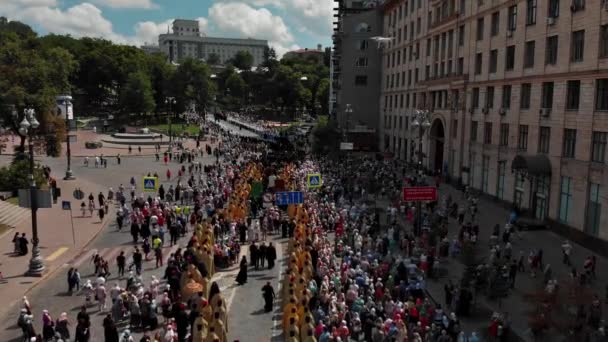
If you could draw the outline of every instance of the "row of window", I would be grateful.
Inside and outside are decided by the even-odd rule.
[[[595,131],[592,133],[591,146],[591,153],[590,157],[592,162],[603,163],[606,161],[606,148],[608,141],[608,132]],[[562,145],[562,157],[567,158],[576,158],[576,152],[577,130],[568,128],[564,130]],[[551,127],[541,126],[538,132],[538,144],[537,153],[548,154],[551,143]],[[518,133],[517,146],[518,150],[527,152],[528,148],[529,125],[519,125]],[[499,129],[499,139],[498,144],[501,146],[509,146],[509,135],[510,125],[507,123],[501,123]],[[493,122],[484,122],[483,143],[489,145],[493,143]],[[475,143],[478,137],[479,121],[471,121],[470,140]],[[457,121],[451,125],[457,125]]]
[[[432,108],[450,108],[459,103],[459,92],[453,89],[450,100],[447,91],[440,91],[430,92],[428,105]],[[581,80],[567,80],[566,87],[565,109],[571,111],[579,110],[581,101]],[[412,93],[410,102],[410,93],[402,94],[385,95],[384,102],[384,108],[417,108],[416,93]],[[602,111],[608,111],[608,79],[597,79],[595,83],[595,110]],[[548,110],[547,114],[550,114],[550,110],[554,107],[554,94],[555,82],[543,82],[541,85],[540,108]],[[519,109],[528,111],[531,107],[532,93],[533,83],[520,83]],[[513,85],[503,85],[501,97],[500,108],[507,110],[511,108],[513,89]],[[483,109],[491,109],[495,108],[495,103],[496,91],[494,86],[489,86],[485,88],[485,101],[483,105]],[[479,87],[473,87],[471,93],[470,108],[477,109],[480,107],[480,100],[481,92]],[[420,102],[427,105],[427,93],[421,93],[422,100]]]

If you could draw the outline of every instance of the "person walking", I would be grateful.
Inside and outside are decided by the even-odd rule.
[[[111,314],[107,314],[103,321],[104,335],[104,341],[107,342],[119,342],[119,336],[117,328],[114,321],[111,316]]]
[[[243,284],[247,283],[247,274],[248,264],[246,256],[243,256],[240,263],[240,269],[238,275],[237,273],[236,281],[239,285],[243,285]]]
[[[268,262],[268,269],[270,269],[274,268],[276,257],[277,259],[277,255],[276,250],[272,242],[269,242],[269,244],[267,248],[267,253],[266,258]]]
[[[273,301],[275,297],[275,293],[273,288],[270,282],[267,282],[265,286],[262,287],[263,296],[265,303],[264,309],[266,313],[272,311],[273,305]]]
[[[571,258],[572,247],[569,242],[568,240],[565,240],[563,244],[561,246],[563,258],[563,263],[568,266],[571,266],[571,261],[570,256]]]
[[[118,269],[118,276],[120,277],[124,276],[125,269],[126,263],[126,258],[124,254],[124,251],[121,251],[119,255],[116,257],[116,261]]]
[[[140,249],[136,247],[134,252],[133,255],[133,263],[135,267],[136,273],[137,275],[141,275],[142,265],[143,258],[142,253],[138,250]]]

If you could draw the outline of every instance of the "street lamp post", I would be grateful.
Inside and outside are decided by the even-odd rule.
[[[70,128],[69,107],[70,103],[69,99],[66,95],[64,98],[65,112],[66,117],[65,121],[66,125],[66,135],[67,157],[67,167],[65,176],[63,180],[74,180],[75,178],[72,171],[71,166],[71,159],[70,136]]]
[[[176,105],[176,101],[175,97],[166,97],[165,99],[165,103],[168,107],[168,117],[167,121],[168,121],[169,128],[168,133],[169,131],[169,142],[171,146],[172,140],[172,122],[171,118],[172,112],[172,105]]]
[[[37,189],[34,174],[34,156],[33,135],[33,131],[38,128],[40,124],[35,117],[35,111],[32,109],[25,109],[24,113],[24,117],[20,124],[19,133],[24,137],[28,138],[30,179],[30,202],[32,225],[32,255],[29,264],[29,268],[26,275],[41,277],[45,269],[44,263],[40,254],[37,221],[37,211],[38,207],[37,200]]]
[[[412,123],[413,127],[418,129],[418,160],[416,170],[417,170],[416,183],[419,184],[423,171],[423,154],[422,149],[423,137],[424,133],[431,125],[429,118],[431,113],[427,110],[416,110],[414,114],[414,119]],[[415,232],[416,236],[420,236],[422,228],[422,215],[421,210],[422,206],[420,200],[417,203],[417,224],[415,228]]]
[[[353,113],[353,109],[351,104],[346,104],[345,113],[346,118],[345,127],[343,127],[343,142],[349,142],[348,133],[349,125],[350,121],[350,117]],[[349,159],[348,152],[349,151],[345,150],[346,160],[345,170],[346,168],[348,171],[349,163]]]

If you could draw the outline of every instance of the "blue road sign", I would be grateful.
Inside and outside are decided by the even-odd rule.
[[[62,201],[62,209],[65,210],[71,210],[71,202],[69,201]]]
[[[304,197],[303,192],[279,192],[275,194],[276,202],[277,205],[282,206],[294,204],[302,204],[304,199]]]
[[[315,173],[317,174],[308,174],[307,177],[307,185],[309,189],[313,189],[320,188],[322,185],[322,181],[321,174]]]
[[[143,180],[143,188],[144,192],[156,192],[158,189],[158,178],[154,177],[144,177]]]

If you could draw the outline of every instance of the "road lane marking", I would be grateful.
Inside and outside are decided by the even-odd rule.
[[[45,260],[50,262],[55,260],[69,249],[68,247],[61,247],[59,248],[45,259]]]

